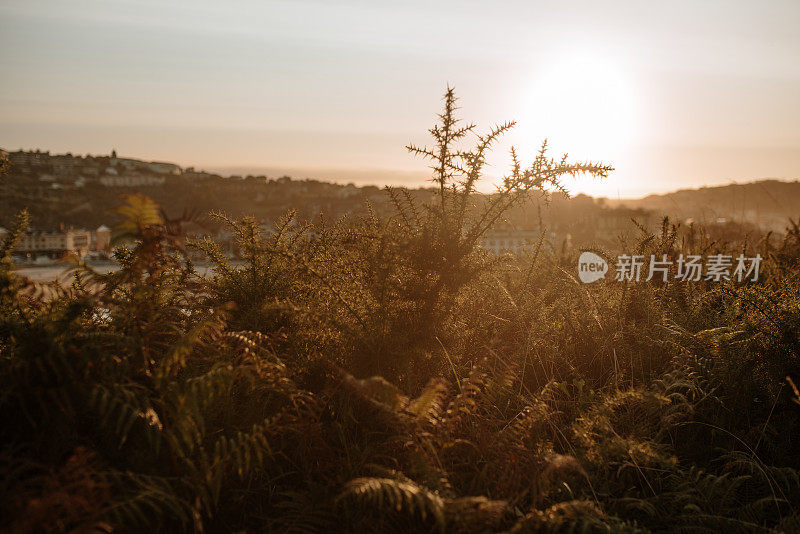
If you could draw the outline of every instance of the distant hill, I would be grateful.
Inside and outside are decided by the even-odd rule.
[[[701,224],[713,224],[724,219],[729,222],[746,222],[759,225],[762,229],[779,231],[785,228],[788,218],[797,219],[800,215],[800,181],[791,182],[769,179],[747,183],[679,190],[671,193],[647,196],[640,199],[606,200],[606,205],[645,209],[684,222],[689,219]]]
[[[232,216],[251,215],[263,220],[273,220],[290,209],[296,209],[301,218],[311,219],[321,213],[333,218],[343,215],[365,213],[365,199],[376,211],[393,211],[387,196],[379,187],[348,185],[317,180],[247,174],[224,177],[218,174],[162,162],[150,162],[110,155],[84,156],[36,151],[9,152],[0,149],[0,154],[8,158],[10,164],[6,175],[0,179],[0,227],[10,224],[16,213],[25,208],[31,213],[32,223],[36,228],[54,228],[63,224],[80,228],[95,228],[101,225],[114,226],[118,216],[111,210],[121,202],[120,194],[141,192],[153,198],[172,216],[190,212],[213,226],[214,222],[204,216],[211,211],[222,211]],[[626,200],[596,199],[581,194],[569,200],[555,194],[549,208],[541,209],[537,203],[520,206],[508,214],[508,221],[515,227],[533,229],[543,226],[574,238],[596,239],[598,224],[610,235],[632,226],[631,217],[641,223],[656,223],[659,217],[667,215],[677,222],[693,221],[704,226],[722,226],[732,223],[745,223],[763,230],[784,231],[789,218],[800,219],[800,181],[763,180],[749,183],[681,190],[670,193]],[[416,198],[429,198],[430,188],[418,188],[411,191]]]
[[[52,154],[48,151],[6,151],[0,148],[0,155],[8,159],[7,173],[0,177],[0,227],[11,225],[15,215],[22,209],[29,210],[32,226],[39,229],[52,229],[64,225],[79,228],[95,228],[101,225],[113,226],[120,217],[112,210],[122,202],[120,195],[141,192],[157,201],[172,218],[186,213],[211,228],[219,224],[206,215],[212,211],[222,211],[234,217],[250,215],[266,221],[273,220],[294,208],[301,219],[311,219],[321,214],[334,218],[344,215],[366,213],[365,200],[377,211],[390,209],[386,195],[379,187],[334,183],[308,179],[296,180],[288,176],[238,175],[226,177],[213,173],[163,162],[153,162],[118,157],[115,152],[109,155],[84,156],[69,154]],[[430,190],[418,188],[411,193],[419,197],[429,197]]]

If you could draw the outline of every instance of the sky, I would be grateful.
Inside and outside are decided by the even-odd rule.
[[[570,184],[571,191],[621,198],[694,187],[769,178],[800,179],[800,4],[797,0],[654,2],[628,1],[420,2],[344,1],[75,1],[0,0],[0,147],[9,150],[38,148],[60,153],[107,154],[114,148],[120,156],[166,161],[224,172],[282,174],[359,183],[421,185],[429,176],[426,163],[407,154],[406,143],[425,144],[447,85],[455,87],[463,117],[484,129],[511,119],[518,123],[490,159],[485,189],[508,169],[508,148],[515,146],[523,161],[530,160],[546,137],[554,157],[567,151],[574,160],[606,161],[617,169],[607,180],[578,179]]]

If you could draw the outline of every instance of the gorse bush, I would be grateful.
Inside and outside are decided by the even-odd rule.
[[[579,172],[604,177],[611,167],[549,159],[544,146],[526,167],[512,151],[510,171],[490,196],[476,193],[488,152],[511,123],[477,136],[475,126],[457,121],[455,95],[448,89],[431,148],[410,146],[409,151],[430,160],[436,189],[427,202],[417,202],[403,189],[387,189],[395,214],[302,224],[291,212],[267,234],[254,219],[232,220],[218,213],[235,237],[241,261],[232,263],[213,241],[184,242],[179,220],[168,220],[146,196],[128,196],[119,211],[126,219],[119,231],[134,243],[115,250],[119,270],[103,275],[74,259],[72,285],[39,284],[15,275],[10,254],[29,221],[23,212],[0,249],[0,464],[2,529],[12,532],[170,531],[241,532],[794,532],[800,530],[800,404],[794,384],[800,384],[800,234],[793,223],[781,242],[772,237],[750,246],[766,259],[756,283],[579,284],[572,275],[578,251],[541,241],[525,253],[493,258],[478,247],[479,238],[514,207],[563,187],[561,179]],[[686,239],[666,220],[660,231],[625,245],[641,254],[732,251],[693,233]],[[213,271],[201,276],[190,260],[188,250],[203,252]]]

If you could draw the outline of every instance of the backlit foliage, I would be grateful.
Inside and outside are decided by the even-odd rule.
[[[291,212],[267,234],[255,219],[223,220],[235,236],[241,262],[232,262],[212,241],[185,242],[178,220],[169,220],[152,201],[139,195],[124,198],[117,271],[102,275],[74,259],[72,285],[39,284],[15,275],[9,256],[29,221],[23,212],[0,249],[0,467],[2,529],[14,532],[180,532],[794,532],[800,530],[800,408],[795,384],[800,382],[800,233],[793,222],[784,238],[746,245],[767,259],[757,284],[579,284],[571,274],[579,251],[542,240],[527,253],[494,259],[477,247],[478,239],[512,207],[561,187],[561,178],[583,171],[603,178],[610,167],[549,159],[544,147],[526,167],[513,152],[511,170],[490,197],[475,194],[491,146],[512,124],[501,125],[482,135],[457,120],[455,94],[448,90],[432,148],[408,147],[430,161],[437,190],[428,202],[418,202],[401,189],[388,189],[396,215],[302,224]],[[629,245],[641,254],[722,250],[721,244],[679,239],[667,220],[659,234],[646,233]],[[201,276],[186,251],[202,251],[213,272]]]

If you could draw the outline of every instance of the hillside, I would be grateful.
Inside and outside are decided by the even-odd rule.
[[[10,225],[14,216],[23,208],[29,209],[32,227],[44,229],[65,225],[80,228],[95,228],[101,225],[113,226],[119,218],[112,209],[120,203],[120,194],[141,192],[154,199],[170,217],[189,215],[207,230],[216,230],[216,223],[206,216],[210,211],[222,211],[234,217],[250,215],[264,221],[273,221],[293,208],[301,219],[311,220],[321,213],[330,218],[366,213],[366,200],[375,211],[386,213],[392,209],[388,197],[379,187],[346,185],[317,180],[247,175],[226,176],[167,163],[116,157],[116,153],[104,156],[55,155],[38,151],[1,152],[9,159],[9,172],[0,182],[0,227]],[[756,235],[758,230],[783,232],[789,218],[800,217],[800,182],[765,181],[684,190],[636,199],[615,200],[578,195],[569,200],[556,194],[549,205],[529,204],[518,206],[507,213],[506,220],[517,228],[537,231],[545,226],[558,242],[568,235],[575,243],[614,242],[617,235],[634,229],[631,218],[648,227],[657,226],[659,218],[666,214],[679,223],[696,222],[708,228],[724,229],[724,235]],[[413,189],[411,194],[418,199],[430,198],[431,189]]]
[[[623,205],[627,207],[645,209],[661,215],[668,215],[681,221],[691,219],[702,224],[712,224],[721,219],[736,222],[745,222],[758,225],[763,229],[780,231],[785,228],[788,218],[797,218],[800,214],[800,182],[796,181],[792,182],[771,179],[748,183],[680,190],[662,195],[650,195],[641,199],[627,200],[607,200],[608,205]]]
[[[226,176],[167,163],[120,158],[114,153],[108,156],[74,156],[70,154],[53,155],[38,151],[0,152],[9,160],[8,174],[0,180],[0,226],[8,226],[19,211],[26,208],[30,213],[32,225],[39,228],[52,228],[63,225],[93,229],[101,224],[114,225],[119,217],[111,211],[120,204],[120,194],[141,192],[157,201],[171,218],[188,213],[202,224],[213,225],[205,216],[212,211],[221,211],[236,217],[251,215],[263,220],[274,220],[290,209],[297,209],[299,218],[312,218],[321,213],[333,218],[346,214],[364,211],[364,199],[381,209],[386,197],[377,186],[359,187],[313,180],[294,180],[290,177]],[[415,190],[415,195],[426,194],[425,190]]]

